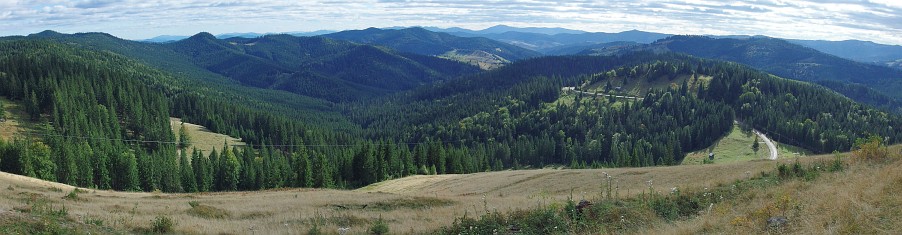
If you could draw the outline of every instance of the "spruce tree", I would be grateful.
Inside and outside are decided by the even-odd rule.
[[[752,150],[754,151],[756,155],[760,148],[758,136],[756,135],[755,134],[755,138],[751,146]]]
[[[224,150],[220,159],[222,163],[221,169],[222,173],[222,186],[221,190],[228,191],[236,191],[238,188],[240,176],[241,168],[241,163],[235,155],[232,150],[227,147],[223,147]]]
[[[179,142],[179,148],[183,150],[184,150],[191,145],[191,139],[186,130],[184,122],[181,122],[178,135],[179,135],[178,144]]]
[[[130,152],[119,155],[123,157],[123,161],[125,165],[124,171],[122,175],[122,181],[123,185],[122,190],[131,191],[141,191],[141,185],[139,181],[139,177],[138,162],[136,155]]]
[[[6,121],[6,115],[4,103],[0,99],[0,121]]]
[[[183,188],[185,192],[196,192],[198,191],[196,178],[194,173],[193,168],[189,162],[186,149],[183,149],[178,152],[180,152],[179,163],[180,173]]]

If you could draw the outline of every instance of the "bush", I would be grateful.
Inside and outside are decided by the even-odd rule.
[[[777,172],[779,177],[783,179],[798,178],[802,178],[808,176],[809,174],[805,168],[801,164],[797,159],[792,165],[793,166],[788,166],[784,164],[780,164],[777,168]]]
[[[838,151],[834,151],[834,155],[835,155],[834,159],[831,163],[829,170],[831,172],[836,172],[843,171],[845,167],[842,161],[842,155],[839,154]]]
[[[64,199],[73,200],[78,200],[79,198],[75,190],[73,190],[65,196],[63,197]]]
[[[389,233],[389,228],[387,224],[382,218],[380,215],[379,219],[374,222],[369,230],[371,232],[369,233],[380,235]]]
[[[667,195],[669,196],[658,197],[654,197],[649,204],[652,210],[660,217],[666,220],[671,221],[682,218],[686,218],[696,214],[700,210],[702,206],[698,199],[701,195]]]
[[[884,144],[882,138],[878,136],[872,136],[866,139],[859,138],[861,139],[856,140],[855,146],[855,150],[853,150],[852,155],[855,159],[860,160],[865,160],[874,162],[885,161],[890,160],[890,156],[889,152],[887,148]]]
[[[316,235],[323,234],[318,224],[314,223],[310,228],[307,233],[309,235]]]
[[[170,217],[160,215],[155,218],[152,222],[151,231],[154,233],[158,233],[163,234],[173,232],[174,222]]]

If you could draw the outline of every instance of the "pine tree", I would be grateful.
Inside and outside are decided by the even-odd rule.
[[[249,147],[245,147],[245,149],[240,152],[240,160],[242,163],[239,188],[243,190],[253,190],[263,188],[272,188],[272,180],[274,179],[269,178],[270,170],[275,171],[275,169],[269,169],[264,165],[264,168],[258,169],[257,164],[257,160],[253,149]],[[271,149],[268,148],[260,153],[264,154],[263,159],[264,164],[266,164],[271,161]],[[261,173],[266,174],[265,180],[260,180],[259,177],[258,171],[262,171]],[[238,149],[233,149],[234,155],[239,155]]]
[[[295,179],[294,186],[299,187],[313,187],[312,170],[309,157],[305,148],[301,148],[301,149],[293,154],[294,161]]]
[[[755,138],[751,146],[752,150],[754,151],[756,155],[760,148],[758,136],[756,135],[755,134]]]
[[[185,149],[189,146],[191,145],[191,139],[186,130],[184,121],[180,125],[179,131],[178,136],[179,134],[179,148],[184,150]]]
[[[223,180],[222,171],[222,166],[220,156],[217,152],[215,148],[214,148],[208,157],[209,163],[207,172],[206,180],[209,180],[209,191],[219,191],[223,190],[222,185],[222,178]]]
[[[0,122],[4,122],[6,118],[6,115],[4,103],[1,100],[0,103]]]
[[[316,158],[315,158],[313,170],[315,187],[326,188],[330,188],[334,186],[332,175],[332,168],[324,154],[320,153],[315,153]]]
[[[179,165],[182,184],[183,188],[185,192],[197,192],[198,190],[197,183],[193,169],[191,165],[188,160],[187,152],[186,148],[179,151],[180,155],[179,160]]]
[[[78,170],[77,185],[85,187],[90,187],[95,188],[99,187],[94,183],[94,173],[95,169],[92,160],[94,156],[93,149],[86,142],[82,142],[75,146],[80,146],[77,150],[77,157],[76,165]]]
[[[222,190],[229,191],[237,191],[240,177],[241,167],[241,163],[235,155],[232,150],[225,146],[220,161],[223,162],[221,172],[222,170]]]
[[[123,184],[122,190],[131,191],[140,191],[141,189],[139,178],[139,174],[137,158],[134,153],[125,153],[121,155],[125,164],[124,171],[121,178]]]
[[[26,110],[30,116],[31,120],[35,121],[39,120],[40,116],[40,110],[39,101],[34,91],[32,90],[27,102]]]

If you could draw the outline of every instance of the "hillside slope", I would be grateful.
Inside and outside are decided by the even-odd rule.
[[[353,30],[324,35],[323,37],[352,41],[359,43],[383,46],[404,52],[433,56],[441,56],[453,52],[460,54],[485,53],[489,55],[485,59],[502,63],[507,63],[540,56],[541,54],[524,48],[483,38],[464,38],[445,33],[432,32],[421,28],[410,28],[397,30],[370,28],[363,30]]]
[[[298,37],[287,35],[268,35],[257,38],[241,38],[219,39],[208,33],[200,33],[187,39],[163,45],[187,57],[195,64],[216,73],[236,80],[249,86],[282,90],[304,95],[335,101],[348,101],[412,88],[416,86],[475,72],[476,68],[447,60],[422,58],[417,56],[405,57],[404,55],[370,46],[317,37]]]
[[[639,45],[617,48],[607,48],[600,50],[586,50],[580,54],[602,55],[624,53],[631,51],[647,51],[662,52],[669,51],[688,54],[701,57],[737,62],[768,72],[781,77],[804,81],[823,83],[841,93],[858,101],[889,110],[899,112],[902,108],[899,101],[902,97],[897,90],[902,89],[902,72],[888,67],[857,62],[831,55],[806,47],[775,38],[755,37],[737,39],[733,38],[713,38],[701,36],[672,36],[647,45]]]
[[[381,216],[386,221],[393,232],[430,233],[450,224],[465,213],[472,215],[483,213],[483,209],[506,211],[529,208],[543,201],[547,203],[565,200],[573,193],[573,197],[590,199],[600,195],[605,172],[620,180],[620,196],[629,197],[648,189],[645,182],[653,178],[656,190],[665,191],[672,187],[705,187],[748,177],[761,171],[773,169],[777,161],[740,164],[585,170],[525,170],[441,176],[415,176],[385,182],[358,190],[287,189],[253,192],[202,193],[182,194],[119,192],[100,190],[87,190],[76,192],[78,200],[63,199],[76,187],[0,172],[0,183],[5,191],[15,192],[0,194],[0,211],[19,213],[17,208],[25,207],[29,197],[45,201],[57,207],[66,206],[70,218],[86,218],[103,221],[104,225],[124,231],[149,228],[153,219],[158,216],[166,216],[176,221],[175,231],[179,233],[216,233],[242,231],[253,231],[257,233],[286,233],[309,230],[314,222],[324,231],[336,231],[340,227],[349,227],[353,233],[365,233],[371,223]],[[205,206],[205,211],[192,210],[189,201]],[[0,226],[3,226],[5,214],[0,213]]]

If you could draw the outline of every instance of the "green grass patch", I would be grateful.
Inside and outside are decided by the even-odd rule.
[[[743,130],[739,125],[734,125],[730,133],[723,138],[715,142],[715,144],[708,148],[687,154],[687,155],[681,164],[688,165],[703,164],[708,157],[709,152],[715,153],[715,160],[711,163],[726,163],[741,162],[766,159],[769,154],[769,150],[763,139],[759,139],[760,143],[759,151],[755,152],[751,147],[755,139],[755,135],[750,131]],[[787,158],[805,155],[809,154],[809,151],[793,146],[775,142],[778,150],[778,158]]]
[[[390,211],[400,209],[426,209],[436,207],[442,207],[454,205],[456,203],[451,200],[427,197],[413,197],[411,198],[405,198],[395,199],[366,204],[333,204],[328,206],[336,210],[367,210]]]
[[[375,203],[371,205],[372,209],[381,210],[410,209],[425,209],[433,207],[439,207],[450,206],[454,204],[454,201],[443,199],[428,197],[415,197],[411,198],[406,198],[384,201]]]

